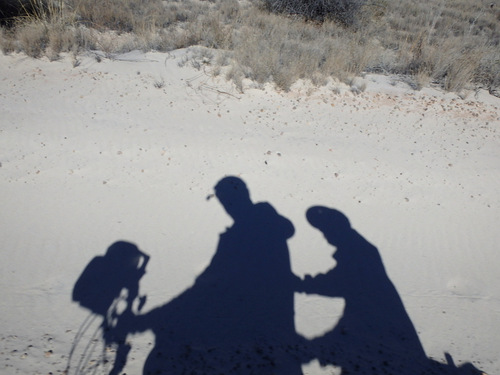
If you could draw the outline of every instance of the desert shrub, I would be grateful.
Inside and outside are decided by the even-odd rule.
[[[19,18],[27,22],[60,22],[65,16],[64,8],[65,6],[64,0],[20,0],[19,4],[20,10]]]
[[[19,18],[29,17],[33,17],[38,16],[48,11],[48,4],[43,0],[2,0],[0,3],[0,25],[10,27],[14,25]]]
[[[384,19],[386,23],[386,31],[376,34],[377,38],[387,50],[395,55],[387,67],[388,72],[408,75],[429,81],[451,91],[460,91],[466,87],[477,86],[488,88],[497,86],[496,80],[495,53],[498,49],[500,34],[497,17],[500,13],[493,3],[482,1],[472,2],[464,0],[444,0],[433,2],[429,1],[415,2],[393,2]]]
[[[497,93],[500,85],[500,8],[498,0],[420,0],[140,0],[5,0],[1,5],[24,4],[15,11],[25,13],[0,31],[0,47],[4,53],[19,49],[32,57],[47,56],[54,60],[63,52],[98,49],[109,55],[134,49],[166,51],[198,45],[219,50],[224,59],[215,59],[213,69],[234,81],[242,91],[245,78],[260,83],[272,82],[286,91],[298,79],[310,80],[315,84],[324,84],[331,76],[348,83],[353,76],[368,72],[404,75],[417,88],[430,84],[438,85],[447,90],[458,91],[468,87],[483,87]],[[0,6],[0,15],[7,8]]]
[[[478,83],[483,87],[489,90],[490,93],[495,95],[500,96],[500,52],[498,48],[490,48],[483,56],[479,64],[479,66],[476,72],[476,79]]]
[[[189,43],[189,45],[198,44],[208,47],[218,49],[225,49],[230,47],[232,43],[232,27],[225,24],[219,15],[215,14],[207,14],[209,15],[199,17],[197,20],[189,24],[186,30],[194,40]]]
[[[101,1],[103,0],[85,0],[79,1],[77,0],[71,3],[70,3],[78,17],[78,22],[88,27],[92,27],[99,30],[118,30],[126,32],[132,31],[134,28],[134,10],[132,6],[133,2],[129,1],[113,0]]]
[[[309,20],[320,21],[324,21],[329,19],[338,21],[346,25],[352,25],[356,22],[356,17],[365,1],[363,0],[263,0],[266,8],[273,12],[297,15],[301,16]]]
[[[37,58],[45,54],[52,60],[58,59],[60,51],[66,51],[72,48],[76,41],[74,34],[73,19],[71,13],[65,11],[65,4],[63,0],[20,0],[20,14],[13,23],[8,25],[9,35],[14,35],[17,42],[16,49],[21,50],[31,57]],[[5,53],[7,48],[2,48]]]
[[[47,32],[47,55],[50,60],[57,60],[59,57],[59,53],[77,49],[78,49],[78,45],[74,30],[63,23],[54,23],[48,25]]]
[[[272,14],[261,13],[253,11],[250,17],[245,18],[244,24],[235,35],[232,67],[230,77],[236,77],[239,85],[242,76],[258,83],[272,82],[281,89],[288,90],[294,82],[300,79],[309,80],[316,84],[325,83],[328,77],[334,76],[344,80],[365,70],[369,67],[372,60],[376,60],[375,56],[383,52],[379,46],[362,31],[345,33],[345,29],[334,22],[326,21],[320,25],[312,23],[305,23],[299,19],[278,17]]]
[[[3,0],[0,4],[0,25],[4,26],[10,24],[14,17],[20,16],[21,7],[19,2],[14,0]]]
[[[24,52],[30,57],[37,58],[41,56],[45,50],[47,46],[48,42],[48,29],[45,23],[39,22],[34,22],[25,24],[18,29],[18,36],[21,47]]]
[[[5,54],[7,54],[15,50],[16,38],[12,30],[8,29],[4,27],[0,27],[0,50]]]
[[[69,6],[77,16],[78,23],[97,29],[101,31],[110,30],[121,32],[137,32],[150,31],[173,27],[181,23],[188,23],[196,21],[201,16],[208,13],[211,6],[204,1],[188,0],[181,1],[139,0],[67,0]]]

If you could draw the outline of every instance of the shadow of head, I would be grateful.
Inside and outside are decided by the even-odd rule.
[[[314,227],[322,232],[329,243],[336,246],[346,241],[351,230],[351,225],[348,219],[344,214],[337,210],[321,206],[315,206],[308,209],[306,215],[308,222]]]
[[[123,241],[117,241],[110,246],[107,250],[105,257],[113,267],[115,270],[118,269],[125,272],[131,271],[135,270],[141,266],[141,263],[144,259],[144,255],[137,246],[131,243]]]
[[[104,256],[98,256],[94,257],[84,270],[78,279],[74,287],[72,295],[73,300],[86,308],[99,315],[106,316],[115,301],[120,295],[123,288],[127,289],[129,298],[134,298],[137,294],[138,285],[140,278],[144,275],[149,256],[140,251],[138,247],[131,243],[123,241],[118,241],[111,245],[107,250]]]
[[[249,190],[242,179],[232,176],[228,176],[219,181],[214,188],[216,196],[228,214],[236,221],[243,218],[253,204],[250,198]]]

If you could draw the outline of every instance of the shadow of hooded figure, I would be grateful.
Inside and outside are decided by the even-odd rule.
[[[424,373],[428,361],[415,329],[405,309],[399,294],[386,273],[382,260],[377,249],[352,228],[347,217],[337,210],[324,207],[312,207],[307,212],[307,218],[310,224],[320,230],[330,244],[337,248],[333,256],[337,263],[333,270],[315,277],[307,276],[303,283],[303,290],[308,293],[332,297],[339,297],[345,300],[343,315],[333,330],[314,340],[312,344],[316,349],[321,365],[333,364],[342,368],[342,374],[387,374],[412,375]]]
[[[96,319],[100,322],[99,330],[95,332],[82,357],[89,359],[94,353],[91,349],[101,336],[105,346],[109,348],[114,347],[116,354],[109,375],[116,375],[120,373],[125,365],[131,346],[125,341],[130,328],[123,324],[118,325],[118,321],[129,321],[128,317],[133,316],[141,310],[146,300],[145,296],[139,297],[139,283],[144,274],[150,257],[143,252],[134,244],[123,241],[117,241],[108,248],[104,256],[96,256],[88,264],[76,282],[72,294],[72,299],[91,312],[80,328],[70,352],[67,370],[68,374],[73,358],[73,354],[81,339]],[[77,373],[84,373],[84,360],[79,360],[73,371]]]
[[[220,237],[216,252],[208,266],[195,280],[194,285],[163,306],[145,315],[146,325],[150,324],[156,338],[155,346],[147,359],[144,370],[144,374],[250,374],[263,375],[268,374],[289,375],[302,374],[298,348],[303,342],[296,332],[294,322],[294,292],[301,280],[294,275],[291,270],[287,241],[294,233],[294,227],[289,220],[279,215],[269,203],[253,203],[245,183],[237,177],[225,177],[215,185],[215,195],[234,222]]]
[[[342,375],[346,374],[443,375],[486,375],[469,362],[456,366],[451,356],[445,352],[446,364],[427,358],[416,331],[404,307],[402,300],[387,274],[378,250],[351,227],[348,219],[342,212],[326,207],[317,206],[309,209],[306,215],[310,224],[321,231],[329,243],[336,248],[333,257],[337,263],[333,270],[315,277],[307,276],[303,283],[303,292],[331,297],[339,297],[345,300],[343,315],[334,329],[311,342],[312,349],[322,365],[331,364],[342,368]]]

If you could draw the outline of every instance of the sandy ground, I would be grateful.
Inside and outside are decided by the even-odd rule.
[[[500,374],[500,254],[500,193],[500,100],[480,90],[464,99],[431,88],[415,91],[393,77],[365,76],[366,91],[355,95],[349,87],[332,83],[315,91],[304,83],[295,84],[290,92],[278,92],[271,87],[253,88],[248,82],[243,94],[222,78],[210,78],[208,66],[198,71],[189,64],[178,66],[187,52],[183,50],[168,54],[135,52],[99,61],[91,55],[81,57],[75,68],[69,56],[58,61],[34,60],[21,55],[0,56],[0,237],[3,241],[0,256],[0,373],[5,374],[64,374],[76,335],[90,312],[70,300],[74,284],[87,264],[117,240],[131,241],[151,257],[139,291],[148,297],[143,312],[164,304],[188,288],[211,261],[221,234],[232,222],[217,199],[206,199],[218,181],[227,175],[239,176],[247,185],[254,202],[266,201],[295,225],[295,235],[288,240],[292,271],[298,276],[323,274],[337,265],[331,255],[335,249],[306,220],[305,211],[313,205],[322,205],[343,211],[359,234],[379,249],[387,274],[400,296],[428,357],[444,362],[447,351],[457,364],[468,362],[490,375]],[[295,330],[309,340],[334,328],[344,308],[344,299],[295,293]],[[124,372],[139,375],[155,339],[150,332],[128,336],[132,346]],[[338,373],[339,368],[321,368],[317,360],[303,366],[304,374]],[[71,360],[78,360],[78,353],[87,338],[81,340]]]

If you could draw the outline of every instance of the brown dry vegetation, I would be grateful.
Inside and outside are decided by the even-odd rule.
[[[247,78],[259,83],[272,82],[286,91],[297,79],[308,79],[317,85],[325,84],[330,76],[345,81],[365,72],[400,74],[417,88],[431,84],[436,84],[451,92],[482,87],[497,95],[500,85],[500,0],[369,0],[356,12],[356,22],[349,26],[332,20],[310,21],[295,15],[271,13],[263,0],[167,0],[24,0],[32,3],[25,15],[16,18],[11,26],[0,28],[0,46],[5,54],[17,50],[35,58],[43,56],[56,60],[62,52],[71,52],[76,56],[83,51],[100,50],[109,55],[135,49],[165,51],[197,45],[217,50],[208,61],[217,75],[223,72],[243,90],[242,79]]]

